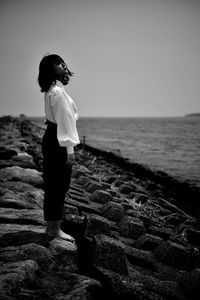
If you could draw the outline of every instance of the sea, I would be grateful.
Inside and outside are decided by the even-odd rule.
[[[132,162],[138,163],[149,168],[153,171],[162,171],[182,182],[187,182],[195,187],[200,188],[200,117],[186,117],[155,117],[113,118],[105,117],[107,118],[80,118],[77,123],[78,130],[81,141],[87,144],[100,149],[113,152],[118,155],[128,159]],[[43,124],[43,118],[33,118],[39,125]]]

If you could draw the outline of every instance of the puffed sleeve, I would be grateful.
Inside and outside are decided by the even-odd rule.
[[[51,103],[52,113],[54,117],[57,124],[57,135],[58,141],[60,146],[67,147],[68,154],[70,154],[74,152],[74,146],[75,146],[80,143],[78,134],[76,126],[76,118],[74,110],[68,98],[64,96],[62,89],[60,87],[56,87],[52,92],[51,97]]]

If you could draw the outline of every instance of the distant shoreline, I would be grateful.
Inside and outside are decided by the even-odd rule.
[[[200,117],[200,113],[189,113],[191,114],[186,114],[185,117]]]
[[[79,115],[79,118],[84,119],[155,119],[153,118],[157,119],[161,118],[165,119],[182,118],[183,118],[187,116],[200,116],[200,113],[193,113],[191,114],[182,115],[172,116],[85,116]],[[24,115],[24,117],[30,119],[30,120],[39,119],[45,119],[45,116],[36,116]],[[17,118],[20,116],[18,115],[11,115],[15,118]],[[3,114],[4,115],[0,115],[0,119],[2,117],[8,116]]]

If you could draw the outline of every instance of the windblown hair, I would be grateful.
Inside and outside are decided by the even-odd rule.
[[[62,58],[58,55],[54,54],[46,54],[42,59],[39,65],[39,69],[38,82],[41,89],[41,92],[47,92],[51,86],[52,84],[56,82],[56,80],[53,67],[55,66],[53,65],[58,65],[61,63],[65,63]],[[73,73],[69,71],[68,66],[67,68],[68,76],[73,76]]]

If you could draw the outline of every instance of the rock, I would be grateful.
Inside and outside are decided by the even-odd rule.
[[[157,258],[162,262],[166,264],[177,268],[183,270],[187,270],[190,266],[191,261],[188,249],[185,247],[179,244],[170,242],[171,241],[169,241],[161,243],[158,247],[155,248],[154,253]]]
[[[143,235],[138,238],[135,244],[136,246],[137,244],[137,248],[140,249],[144,250],[148,250],[152,251],[153,250],[163,242],[163,241],[164,240],[159,237],[152,235],[146,233],[146,234]]]
[[[38,299],[52,299],[59,300],[63,299],[68,300],[82,300],[82,299],[86,300],[95,299],[99,300],[102,299],[102,288],[100,282],[92,278],[82,275],[77,274],[63,270],[60,273],[47,277],[45,281],[40,279],[39,284],[40,289],[41,287],[42,294],[39,295],[38,294]]]
[[[126,204],[123,203],[122,200],[123,202],[122,198],[117,197],[113,197],[112,202],[119,203],[121,203],[124,209],[126,210],[127,207]],[[127,203],[127,205],[128,205],[128,204]]]
[[[0,146],[0,160],[10,159],[12,157],[16,155],[17,155],[17,151],[3,146]]]
[[[128,216],[140,219],[141,217],[141,213],[137,208],[133,207],[129,204],[125,207],[127,208],[126,213]],[[123,206],[125,205],[123,204],[122,204]]]
[[[107,193],[108,192],[114,197],[120,197],[120,194],[116,191],[110,188],[111,189],[107,189]]]
[[[119,221],[124,217],[125,213],[125,211],[122,205],[118,203],[113,202],[109,202],[102,206],[101,210],[103,214],[103,216],[112,221]]]
[[[12,247],[1,248],[0,251],[0,260],[5,263],[10,262],[14,262],[21,261],[30,260],[30,259],[34,261],[39,265],[41,269],[45,269],[46,270],[48,269],[50,265],[54,263],[53,258],[53,256],[49,249],[47,249],[47,248],[37,244],[32,243],[30,244],[20,246]]]
[[[2,292],[7,296],[13,296],[13,295],[12,291],[18,287],[20,285],[26,280],[33,280],[33,279],[36,275],[36,273],[39,269],[39,267],[35,261],[31,260],[27,260],[25,261],[21,261],[4,263],[0,263],[0,280],[1,294]]]
[[[165,240],[171,239],[170,238],[170,237],[172,234],[172,230],[170,228],[160,227],[154,226],[150,226],[148,229],[149,233],[153,234],[154,235],[158,236]]]
[[[128,271],[126,258],[124,245],[120,242],[119,241],[114,239],[107,236],[98,234],[94,237],[93,256],[94,257],[93,261],[94,265],[102,267],[123,275],[128,275]]]
[[[128,216],[126,216],[120,221],[119,226],[119,230],[121,234],[121,235],[135,239],[136,239],[140,236],[144,234],[146,230],[145,229],[143,222],[140,219]]]
[[[78,170],[74,170],[73,173],[73,178],[77,178],[79,182],[80,177],[83,176],[87,178],[89,177],[85,176],[86,173],[89,173],[87,172],[84,170],[85,171],[81,170],[77,169]]]
[[[115,187],[117,187],[121,186],[124,182],[123,180],[117,179],[112,183]]]
[[[190,298],[191,299],[200,299],[200,269],[195,269],[190,272],[186,272],[184,273],[179,281],[180,286],[181,286],[184,291]]]
[[[8,167],[19,166],[17,167],[26,168],[35,169],[36,167],[34,163],[32,163],[24,161],[18,160],[17,161],[12,159],[8,159],[10,160],[0,160],[0,169],[2,169]]]
[[[88,213],[97,214],[101,215],[100,206],[102,205],[95,203],[91,204],[87,204],[81,203],[77,201],[72,199],[68,199],[67,202],[67,204],[77,207],[79,211],[79,214],[82,215],[84,213]]]
[[[118,190],[118,192],[126,195],[132,192],[133,190],[132,186],[126,184],[122,184],[122,186],[121,184]]]
[[[6,168],[0,170],[0,181],[4,182],[9,181],[20,181],[31,184],[36,187],[42,187],[43,183],[43,181],[41,176],[41,172],[38,171],[34,169],[24,169],[17,166],[15,166]]]
[[[107,183],[103,181],[101,182],[103,190],[107,190],[110,189],[110,184]]]
[[[186,236],[187,239],[189,243],[191,243],[195,245],[200,245],[200,230],[196,230],[191,228],[186,228],[185,232]]]
[[[86,222],[86,218],[85,216],[81,216],[73,214],[68,214],[64,216],[63,221],[61,225],[62,230],[67,233],[73,236],[74,238],[79,239],[83,236],[85,230]]]
[[[140,266],[138,267],[149,269],[156,272],[158,263],[156,260],[152,252],[151,251],[147,251],[141,250],[128,246],[126,246],[125,249],[128,261],[134,266]]]
[[[85,186],[90,183],[90,178],[87,176],[83,175],[81,176],[80,176],[76,182],[82,185],[83,186]]]
[[[67,215],[71,215],[69,214],[75,215],[79,215],[79,212],[77,207],[71,205],[65,204],[64,205],[64,213],[62,214]]]
[[[38,189],[32,185],[24,182],[18,181],[6,181],[8,182],[3,181],[3,183],[0,179],[0,191],[4,190],[7,189],[5,190],[10,190],[16,192],[17,192],[38,191]]]
[[[78,272],[77,265],[78,254],[77,251],[77,245],[73,243],[62,239],[56,238],[51,241],[48,249],[52,254],[54,258],[57,258],[57,260],[62,261],[62,268],[63,268],[68,271],[73,272]]]
[[[183,293],[180,289],[176,281],[170,280],[160,280],[151,276],[147,275],[143,275],[143,274],[136,271],[133,272],[131,272],[130,276],[132,280],[132,281],[137,282],[143,285],[146,291],[147,290],[148,292],[148,296],[150,292],[154,293],[159,296],[158,297],[157,299],[171,299],[182,300],[186,300],[186,299]]]
[[[82,275],[80,275],[76,277],[78,277],[78,281],[72,288],[70,292],[66,293],[62,299],[69,300],[74,300],[72,299],[80,300],[84,299],[85,300],[96,299],[98,300],[103,299],[103,295],[101,283],[98,281],[92,278],[87,277]],[[59,295],[58,296],[56,295],[54,299],[56,300],[60,300],[61,299]],[[71,276],[70,275],[72,274],[69,274],[69,280]],[[72,280],[71,280],[72,282],[74,281]]]
[[[74,193],[70,191],[69,195],[70,199],[75,200],[79,202],[81,202],[85,204],[89,204],[88,198],[86,196],[80,195],[82,196],[75,194],[77,193]],[[66,203],[68,200],[68,196],[67,194]]]
[[[44,193],[42,190],[38,189],[34,189],[33,191],[21,192],[12,191],[6,190],[1,191],[1,189],[0,188],[0,193],[2,193],[2,195],[0,198],[0,206],[3,207],[21,209],[25,208],[29,209],[34,208],[42,208],[43,206],[43,201]]]
[[[148,196],[143,194],[138,193],[136,194],[135,195],[134,199],[135,203],[142,204],[146,203],[148,201],[149,197]]]
[[[111,184],[117,179],[116,176],[109,176],[109,175],[105,178],[107,179],[103,179],[109,184]]]
[[[108,299],[130,299],[151,300],[164,300],[167,298],[163,298],[159,293],[159,295],[146,289],[143,284],[138,282],[134,280],[131,280],[130,277],[123,275],[117,273],[103,268],[98,266],[97,271],[97,275],[98,273],[100,278],[101,277],[103,282],[106,282],[106,294]]]
[[[160,207],[159,212],[160,215],[162,216],[166,216],[172,214],[171,210],[164,208]]]
[[[166,217],[166,222],[167,220],[168,224],[175,226],[178,226],[179,225],[187,219],[183,216],[179,214],[175,213],[176,214],[172,214]]]
[[[26,152],[18,152],[17,155],[13,156],[12,159],[17,161],[17,160],[26,162],[33,163],[33,156],[29,154]]]
[[[103,190],[95,190],[95,193],[94,191],[92,195],[91,193],[90,200],[98,203],[105,204],[110,201],[112,201],[113,197],[110,195],[111,194]]]
[[[92,193],[97,190],[102,190],[102,185],[99,183],[94,181],[90,181],[88,185],[85,187],[86,191]]]
[[[47,237],[45,233],[44,232],[44,227],[41,226],[29,225],[9,224],[0,224],[0,247],[19,246],[32,243],[36,243],[43,246],[47,246],[49,242]]]
[[[87,223],[85,231],[85,235],[89,237],[94,237],[94,235],[99,234],[105,234],[109,235],[110,227],[110,223],[106,218],[96,215],[91,215],[88,220]]]
[[[30,155],[24,152],[23,153],[19,153],[12,156],[12,158],[5,160],[0,160],[0,169],[7,167],[18,166],[22,168],[26,168],[35,169],[36,167],[35,163],[33,161],[33,157]]]
[[[43,211],[40,209],[22,209],[4,208],[0,208],[0,223],[10,223],[25,224],[40,225],[44,225],[43,216]]]

